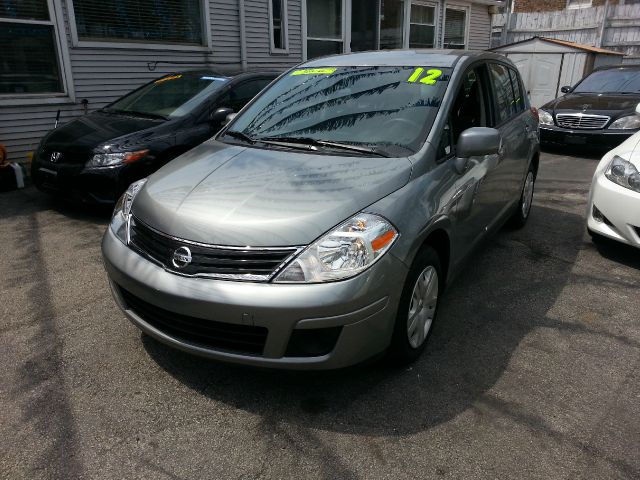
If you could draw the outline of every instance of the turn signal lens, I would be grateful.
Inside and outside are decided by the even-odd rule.
[[[385,219],[377,215],[363,213],[355,216],[345,222],[309,246],[296,258],[273,280],[279,283],[317,283],[340,280],[352,277],[368,268],[380,258],[392,245],[398,236],[396,229]]]

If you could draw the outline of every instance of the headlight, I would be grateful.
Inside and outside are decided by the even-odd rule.
[[[354,216],[309,246],[280,273],[276,277],[274,281],[278,283],[317,283],[341,280],[354,276],[368,268],[387,252],[398,236],[396,229],[385,219],[376,215],[363,213]]]
[[[616,155],[607,168],[605,175],[608,179],[619,185],[637,192],[640,192],[640,174],[635,166],[626,160]]]
[[[131,163],[146,157],[150,150],[138,150],[140,151],[127,152],[113,153],[95,154],[86,164],[87,167],[105,167],[122,164]]]
[[[622,117],[613,122],[608,128],[611,129],[640,129],[640,115],[633,114],[628,116]]]
[[[552,114],[544,110],[539,110],[539,123],[543,125],[553,125],[554,123],[553,117]]]
[[[145,178],[132,183],[118,201],[115,206],[110,225],[110,227],[114,233],[123,243],[128,244],[128,226],[131,213],[131,208],[133,201],[148,179]]]

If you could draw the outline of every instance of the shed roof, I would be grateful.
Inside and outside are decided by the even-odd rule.
[[[492,51],[499,51],[507,47],[518,45],[537,40],[584,51],[598,54],[613,55],[624,56],[624,53],[620,52],[577,43],[565,40],[539,36],[535,36],[528,39],[515,42],[490,49]]]

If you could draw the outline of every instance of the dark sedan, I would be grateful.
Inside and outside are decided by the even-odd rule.
[[[81,202],[112,205],[132,182],[147,176],[171,160],[206,140],[218,131],[229,113],[237,112],[277,76],[276,72],[243,73],[232,77],[217,74],[210,71],[189,71],[166,75],[145,85],[103,108],[51,131],[44,137],[34,155],[32,166],[32,177],[36,186],[41,190],[74,198]]]
[[[640,116],[635,113],[635,108],[640,102],[640,65],[605,67],[595,70],[573,87],[563,87],[562,91],[565,95],[546,104],[540,110],[540,129],[542,144],[575,145],[582,145],[610,150],[621,143],[640,129]]]

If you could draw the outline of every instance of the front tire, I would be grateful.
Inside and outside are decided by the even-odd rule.
[[[512,228],[518,229],[524,227],[529,217],[533,201],[534,190],[536,177],[533,165],[532,163],[526,175],[517,209],[512,216],[509,223]]]
[[[397,364],[407,364],[413,362],[419,357],[425,348],[433,327],[436,318],[439,301],[444,285],[444,279],[440,259],[436,251],[431,247],[427,246],[419,252],[411,267],[402,292],[389,351],[389,356]]]

